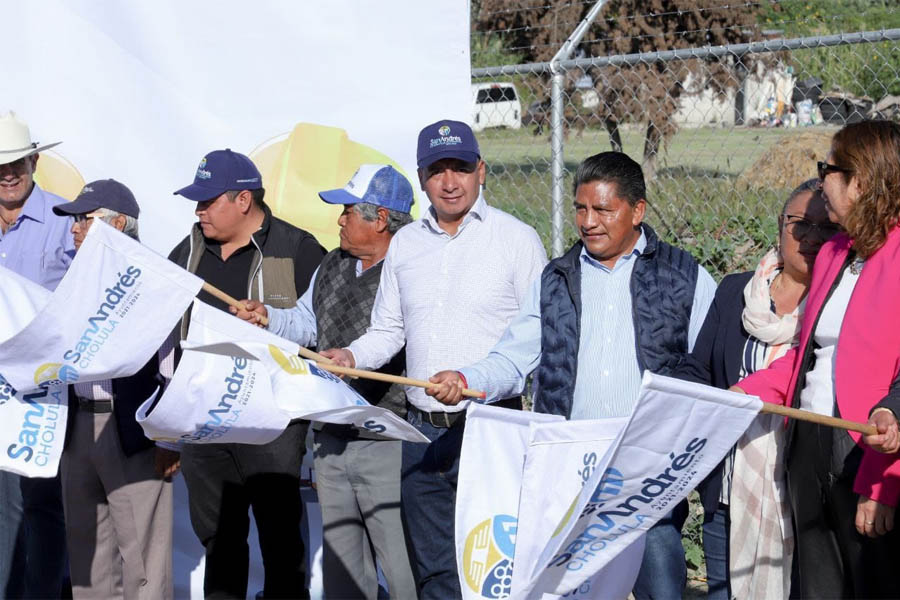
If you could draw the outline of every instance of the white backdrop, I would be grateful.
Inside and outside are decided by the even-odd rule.
[[[0,83],[0,109],[13,109],[31,126],[33,138],[42,142],[63,141],[56,151],[76,167],[85,181],[114,177],[133,189],[143,210],[141,225],[144,242],[165,253],[187,233],[194,204],[171,193],[191,181],[199,160],[209,150],[227,147],[249,154],[269,140],[290,133],[299,122],[339,128],[355,141],[399,164],[415,183],[415,143],[419,128],[442,117],[470,120],[468,13],[467,0],[419,1],[318,0],[301,2],[220,0],[212,4],[163,0],[151,2],[121,2],[113,0],[46,0],[4,3],[4,21],[11,25],[0,39],[5,68]],[[303,149],[293,148],[295,172],[313,163],[321,185],[343,185],[357,165],[331,165],[348,154],[327,135]],[[287,200],[275,203],[278,214],[295,209],[289,220],[320,235],[303,217],[319,210],[315,181],[307,186],[287,178]],[[276,194],[275,181],[266,181],[269,170],[261,165],[268,194]],[[324,219],[332,229],[338,213],[331,211]],[[332,247],[337,238],[321,240]],[[295,206],[308,201],[309,209]]]
[[[40,158],[38,179],[45,188],[72,199],[85,181],[113,177],[132,188],[142,208],[140,223],[143,242],[165,254],[189,231],[195,204],[171,193],[192,181],[199,159],[210,150],[228,147],[252,156],[261,169],[269,203],[279,215],[314,233],[327,248],[335,246],[339,207],[325,208],[314,192],[343,185],[361,162],[390,162],[409,175],[420,202],[424,200],[415,178],[415,139],[420,127],[441,118],[471,120],[468,0],[379,0],[315,0],[296,2],[276,0],[197,2],[170,0],[125,3],[115,0],[44,0],[3,3],[5,31],[0,40],[5,65],[0,83],[0,110],[13,110],[30,125],[34,141],[64,143]],[[203,584],[198,563],[202,550],[190,533],[182,495],[178,498],[176,564],[179,598]],[[261,588],[257,562],[251,568],[250,596]],[[313,590],[321,585],[314,569]]]

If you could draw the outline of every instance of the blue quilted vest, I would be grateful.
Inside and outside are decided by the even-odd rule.
[[[682,362],[688,350],[688,331],[699,265],[689,253],[659,240],[652,228],[644,223],[643,230],[647,242],[644,252],[636,258],[630,282],[637,360],[641,372],[647,369],[656,374],[668,374]],[[542,273],[540,299],[541,331],[541,359],[536,372],[535,411],[570,417],[576,378],[580,333],[581,299],[581,252],[583,245],[579,240],[565,255],[550,262]]]

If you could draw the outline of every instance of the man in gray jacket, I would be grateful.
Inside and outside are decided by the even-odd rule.
[[[400,513],[401,442],[347,425],[315,423],[315,468],[318,494],[323,516],[323,568],[325,596],[329,598],[378,598],[378,585],[372,548],[385,574],[392,598],[416,598],[416,588],[407,553]],[[277,309],[246,299],[247,311],[230,310],[244,319],[258,324],[260,315],[269,317],[268,330],[305,346],[342,347],[363,334],[368,326],[381,274],[382,262],[393,234],[412,219],[409,214],[413,201],[412,186],[398,171],[387,165],[362,165],[345,188],[319,193],[325,203],[345,205],[339,220],[341,246],[325,256],[308,290],[291,309]],[[386,407],[404,418],[407,410],[403,387],[362,378],[347,382],[373,405]],[[403,350],[380,371],[400,375],[406,364]]]

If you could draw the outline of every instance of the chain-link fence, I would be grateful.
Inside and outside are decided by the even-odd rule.
[[[557,54],[595,3],[564,0],[473,0],[473,121],[488,168],[488,200],[536,228],[550,253],[558,255],[576,240],[571,184],[576,165],[590,154],[619,148],[643,164],[648,183],[648,221],[664,239],[688,250],[718,279],[729,272],[750,269],[776,240],[778,215],[791,189],[816,175],[815,161],[825,159],[833,133],[844,124],[867,118],[900,119],[900,7],[895,0],[773,0],[723,3],[719,0],[648,0],[630,3],[641,11],[628,12],[628,0],[613,0],[572,46],[574,59]],[[685,533],[686,557],[695,581],[703,579],[700,531],[702,509],[693,501]],[[496,60],[511,57],[527,59],[507,64]],[[597,47],[621,51],[600,56]],[[797,31],[816,35],[787,36]]]
[[[792,188],[815,175],[815,161],[825,159],[831,135],[843,124],[870,117],[900,119],[900,29],[787,39],[779,38],[750,43],[573,59],[555,64],[564,75],[561,128],[552,128],[551,61],[473,69],[473,119],[488,168],[488,187],[491,201],[535,227],[555,256],[577,239],[573,224],[571,176],[580,160],[607,149],[621,149],[643,164],[648,183],[649,223],[667,240],[691,251],[716,277],[751,267],[775,240],[778,211]],[[844,70],[842,81],[857,85],[828,89],[824,71]],[[562,202],[553,203],[554,185],[562,184]],[[561,168],[554,177],[554,163],[560,159]],[[553,143],[558,135],[560,149],[554,152]]]

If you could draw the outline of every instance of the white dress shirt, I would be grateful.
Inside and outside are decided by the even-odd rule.
[[[375,369],[386,363],[406,344],[407,375],[413,378],[426,379],[440,370],[457,369],[487,355],[521,307],[532,282],[537,279],[546,263],[546,253],[536,231],[510,215],[489,206],[480,195],[454,235],[441,230],[431,207],[421,219],[402,228],[394,235],[386,255],[369,329],[349,346],[358,368]],[[427,396],[422,388],[407,387],[407,397],[412,405],[426,412],[457,412],[462,406],[446,406]]]
[[[834,386],[834,371],[836,356],[836,349],[845,314],[855,286],[859,279],[860,271],[854,272],[849,265],[845,268],[842,278],[823,308],[813,333],[815,345],[814,351],[815,361],[814,366],[806,375],[805,384],[800,396],[800,409],[833,417],[836,402]]]

